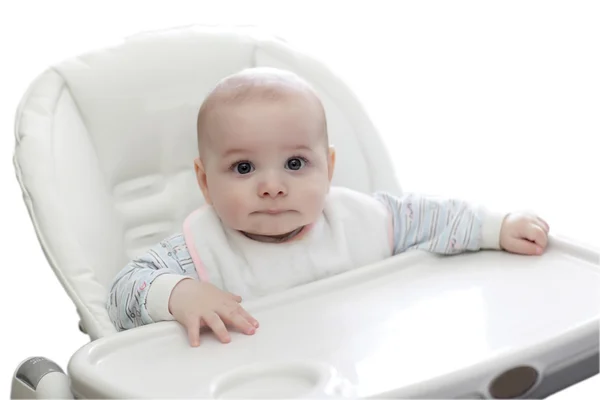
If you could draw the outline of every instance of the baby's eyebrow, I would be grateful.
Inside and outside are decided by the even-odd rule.
[[[238,148],[233,148],[226,150],[222,157],[229,157],[234,155],[243,154],[247,153],[247,150]]]
[[[246,155],[252,151],[242,148],[230,148],[223,153],[222,158],[226,158],[236,156]],[[309,152],[313,151],[312,147],[305,145],[293,145],[289,146],[285,146],[284,150],[289,151],[297,151],[301,150]]]
[[[297,145],[295,146],[290,146],[286,147],[286,150],[297,150],[312,151],[312,148],[308,146],[304,145]]]

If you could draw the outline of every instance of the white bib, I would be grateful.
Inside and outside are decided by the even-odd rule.
[[[237,231],[225,227],[211,206],[206,206],[192,213],[186,218],[183,229],[186,243],[193,260],[200,279],[211,283],[222,289],[241,296],[247,300],[281,291],[376,262],[392,255],[392,225],[391,214],[385,205],[368,195],[334,186],[329,192],[322,215],[302,236],[283,243],[264,243],[249,238]]]

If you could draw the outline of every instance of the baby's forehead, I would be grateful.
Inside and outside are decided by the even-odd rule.
[[[232,75],[220,81],[207,97],[200,111],[202,114],[202,109],[218,109],[219,106],[268,100],[303,99],[320,103],[317,93],[310,84],[295,74],[287,71],[270,68],[252,68]]]
[[[237,106],[242,105],[248,107],[258,107],[271,102],[299,102],[315,104],[320,103],[316,94],[307,88],[292,82],[274,80],[270,81],[248,81],[250,82],[242,81],[238,84],[234,81],[229,85],[214,93],[211,99],[213,110],[229,106]]]
[[[291,72],[266,68],[256,68],[235,74],[221,81],[207,97],[202,105],[198,115],[198,140],[207,142],[217,138],[210,134],[218,123],[228,123],[232,116],[240,112],[252,113],[253,108],[272,105],[282,106],[282,112],[286,111],[285,107],[289,105],[289,109],[302,108],[309,112],[309,119],[313,119],[322,125],[326,136],[326,126],[324,109],[316,92],[307,82]]]
[[[318,109],[304,99],[290,98],[274,99],[254,98],[241,102],[216,104],[211,117],[206,122],[206,134],[213,140],[251,140],[257,136],[261,137],[267,132],[271,132],[270,138],[279,141],[304,141],[318,138],[325,130],[322,117]]]

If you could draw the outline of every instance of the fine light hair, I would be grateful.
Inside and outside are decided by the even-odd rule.
[[[285,70],[263,67],[256,67],[243,70],[223,79],[212,89],[203,102],[199,110],[197,118],[197,136],[199,152],[202,156],[202,144],[210,127],[208,121],[210,114],[220,106],[227,105],[236,105],[251,101],[282,101],[293,96],[303,95],[314,100],[318,106],[325,142],[328,147],[328,138],[326,117],[324,108],[314,88],[306,81],[294,73]]]

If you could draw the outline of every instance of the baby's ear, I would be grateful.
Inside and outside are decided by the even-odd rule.
[[[328,151],[328,169],[329,181],[331,182],[333,175],[335,167],[335,162],[336,158],[335,155],[336,155],[334,146],[330,144]]]
[[[202,162],[199,157],[194,160],[194,167],[197,179],[198,185],[199,185],[204,197],[207,204],[212,204],[210,199],[208,187],[207,182],[207,178],[203,163]]]

